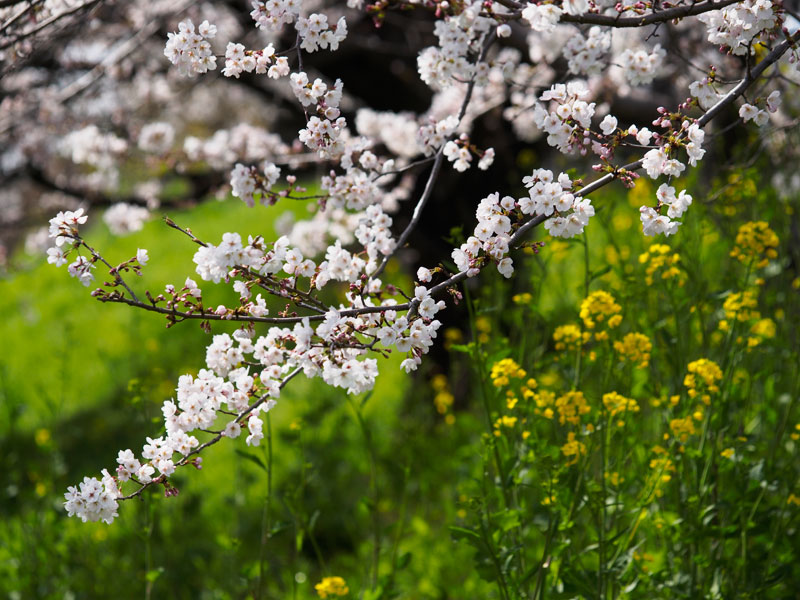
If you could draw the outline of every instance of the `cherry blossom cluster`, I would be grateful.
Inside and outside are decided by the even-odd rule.
[[[253,9],[250,14],[255,22],[257,27],[272,31],[279,31],[286,25],[293,23],[300,13],[302,4],[301,0],[269,0],[265,2],[254,0],[251,2]]]
[[[307,74],[303,72],[291,74],[290,79],[292,92],[304,108],[315,104],[319,116],[331,120],[337,119],[340,115],[339,107],[342,97],[343,84],[341,80],[337,79],[333,86],[329,87],[318,77],[313,83],[309,81]]]
[[[459,120],[456,115],[450,115],[444,119],[430,122],[419,127],[416,137],[417,143],[427,157],[433,154],[446,142],[448,137],[454,133],[459,124]]]
[[[216,26],[212,25],[207,21],[203,21],[196,31],[191,19],[180,22],[178,33],[168,33],[168,40],[163,53],[173,64],[177,66],[181,74],[190,77],[212,71],[216,69],[216,59],[210,41],[216,37],[217,30]]]
[[[626,79],[633,85],[643,85],[651,83],[658,74],[660,69],[664,63],[666,52],[660,44],[656,44],[652,51],[648,52],[643,49],[634,50],[630,48],[626,49],[616,60],[622,68]]]
[[[224,169],[229,169],[231,164],[240,161],[250,163],[262,162],[266,157],[275,157],[287,154],[289,149],[279,136],[264,129],[246,123],[242,123],[230,129],[219,129],[211,137],[204,139],[193,136],[188,136],[184,139],[183,151],[189,162],[205,162],[215,168]]]
[[[595,113],[595,102],[588,103],[583,99],[589,96],[589,91],[584,82],[580,80],[574,80],[567,84],[556,84],[541,94],[539,100],[543,103],[552,103],[552,110],[546,110],[542,104],[537,104],[534,110],[534,118],[538,127],[548,134],[547,143],[565,153],[571,153],[575,148],[583,145],[583,138],[578,138],[579,127],[585,130],[591,128],[591,120]]]
[[[123,235],[141,230],[150,215],[149,211],[145,207],[123,202],[112,205],[103,215],[103,220],[112,232],[117,235]]]
[[[730,48],[733,54],[740,55],[755,52],[753,42],[772,30],[777,22],[776,13],[777,5],[769,0],[743,0],[717,11],[712,11],[700,16],[699,20],[706,24],[709,43]]]
[[[329,25],[327,16],[323,14],[315,13],[306,18],[302,17],[298,19],[296,26],[298,33],[302,40],[300,47],[303,50],[310,53],[320,49],[329,49],[336,52],[340,43],[346,39],[348,33],[345,18],[341,17],[335,25]]]
[[[138,145],[140,149],[146,152],[157,153],[163,153],[170,149],[175,139],[175,132],[174,128],[171,124],[164,122],[153,122],[144,126],[139,134]]]
[[[555,29],[564,11],[558,6],[552,3],[547,3],[537,4],[529,2],[521,14],[522,19],[524,19],[534,31],[541,32],[550,32]]]
[[[477,75],[485,75],[486,63],[475,64],[469,60],[468,55],[479,50],[486,34],[490,32],[494,23],[492,19],[479,16],[482,6],[482,2],[473,2],[468,4],[459,15],[449,19],[436,21],[434,32],[438,39],[438,45],[426,48],[419,55],[417,61],[418,70],[422,80],[436,90],[450,87],[457,81],[468,81]]]
[[[78,233],[78,225],[86,224],[88,217],[80,207],[77,211],[60,211],[55,218],[50,219],[49,237],[54,239],[55,245],[47,250],[48,263],[53,264],[57,267],[67,264],[67,257],[73,247],[64,247],[72,243]],[[78,256],[75,261],[68,265],[68,271],[71,276],[76,278],[85,286],[89,286],[95,278],[91,271],[95,268],[95,264],[84,256]]]
[[[644,236],[653,236],[661,234],[669,236],[677,232],[680,222],[671,220],[680,218],[692,203],[692,197],[683,190],[676,197],[674,188],[663,183],[657,191],[658,204],[656,208],[644,206],[640,207],[640,219],[642,223]],[[663,215],[659,211],[664,206],[668,207],[667,215]]]
[[[775,113],[779,109],[781,102],[781,98],[780,91],[774,89],[763,102],[765,109],[759,109],[758,107],[748,103],[743,103],[739,110],[739,115],[744,122],[752,121],[761,128],[769,122],[769,113]]]
[[[563,50],[564,57],[567,58],[570,72],[580,75],[599,75],[605,66],[601,59],[608,53],[611,47],[611,32],[605,31],[597,25],[589,29],[587,37],[579,33],[570,38]]]
[[[276,56],[274,45],[270,44],[262,50],[252,51],[246,50],[245,45],[229,42],[226,49],[225,60],[225,66],[222,72],[224,76],[238,78],[242,72],[254,72],[258,74],[266,74],[273,79],[278,79],[289,74],[290,70],[287,56]]]
[[[64,506],[68,516],[77,516],[84,522],[93,522],[102,521],[111,524],[118,515],[117,510],[119,505],[117,500],[122,496],[116,481],[105,468],[102,472],[102,481],[95,478],[84,477],[83,481],[78,487],[70,486],[65,494],[65,501]]]
[[[262,165],[260,171],[255,167],[237,163],[231,173],[231,192],[233,196],[241,199],[250,207],[254,206],[256,194],[260,195],[261,203],[268,204],[270,198],[269,193],[278,180],[281,174],[280,168],[266,160]]]
[[[87,164],[102,169],[112,168],[115,163],[115,157],[122,155],[128,148],[127,142],[123,139],[110,133],[104,133],[95,125],[91,125],[71,132],[64,137],[60,143],[61,152],[77,164]]]
[[[376,178],[372,176],[367,172],[359,168],[354,167],[344,174],[339,174],[332,172],[321,179],[321,188],[328,193],[327,204],[334,208],[345,208],[353,210],[361,210],[380,201],[382,191]],[[372,155],[365,153],[368,162]]]

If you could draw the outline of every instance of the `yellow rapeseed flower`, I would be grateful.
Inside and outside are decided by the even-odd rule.
[[[690,398],[696,398],[699,394],[704,403],[710,404],[710,394],[719,392],[719,388],[717,384],[722,378],[723,374],[719,366],[714,362],[705,358],[701,358],[688,364],[688,373],[684,379],[684,384],[687,388],[687,392]]]
[[[777,258],[778,237],[765,221],[748,222],[740,226],[736,237],[734,249],[730,252],[730,256],[745,264],[756,260],[755,268],[763,268],[768,264],[769,260]]]
[[[656,244],[650,245],[647,251],[639,256],[639,263],[645,266],[645,280],[648,285],[653,285],[656,276],[663,280],[676,279],[678,284],[682,286],[684,282],[684,273],[677,267],[680,260],[680,255],[672,252],[671,248],[664,244]]]
[[[689,436],[694,434],[696,432],[693,419],[687,416],[687,417],[680,419],[674,419],[670,421],[670,429],[675,436],[683,443],[687,441]]]
[[[567,422],[573,425],[580,425],[581,416],[590,412],[591,408],[587,403],[583,393],[577,390],[568,392],[561,396],[556,401],[556,407],[559,414],[559,423],[563,425]]]
[[[591,334],[587,333],[582,333],[579,327],[574,324],[568,324],[557,327],[553,335],[556,351],[560,352],[565,351],[574,351],[580,348],[581,344],[587,341]]]
[[[604,406],[608,412],[610,417],[613,417],[621,413],[632,412],[639,412],[639,406],[636,400],[630,399],[623,396],[616,392],[605,393],[602,399]]]
[[[518,418],[513,416],[504,415],[500,417],[495,421],[494,426],[494,435],[499,437],[501,434],[501,428],[512,428],[518,423]]]
[[[333,597],[339,597],[347,595],[349,593],[349,589],[344,579],[335,575],[334,577],[324,577],[320,583],[316,584],[315,589],[319,597],[325,599]]]
[[[622,341],[614,341],[614,347],[622,359],[636,364],[640,368],[644,368],[648,366],[652,348],[652,344],[646,335],[639,333],[628,333],[623,337]]]
[[[495,387],[503,387],[509,385],[511,378],[522,379],[527,376],[526,371],[519,366],[512,358],[506,358],[495,363],[491,368],[490,376]]]
[[[522,305],[530,305],[533,298],[532,294],[525,292],[526,293],[517,294],[512,296],[512,300],[515,304]]]
[[[444,334],[444,346],[445,350],[449,350],[453,345],[457,344],[461,344],[463,341],[463,334],[460,329],[452,327],[445,329]]]
[[[723,304],[723,309],[727,320],[732,321],[736,320],[742,322],[754,320],[760,318],[760,313],[757,309],[757,302],[756,293],[750,290],[742,292],[736,292],[729,295],[725,300]]]
[[[568,435],[567,442],[560,448],[565,457],[571,459],[565,464],[568,466],[575,464],[581,456],[586,453],[586,448],[584,444],[577,440],[574,432],[569,432]]]
[[[606,323],[609,328],[613,328],[619,325],[622,319],[621,314],[621,308],[610,293],[600,290],[588,294],[590,295],[581,302],[580,317],[583,321],[585,328],[592,330],[598,328],[598,324]]]
[[[771,318],[764,318],[759,320],[750,327],[750,335],[747,339],[747,344],[748,348],[752,348],[758,345],[764,340],[774,338],[776,334],[776,324]]]

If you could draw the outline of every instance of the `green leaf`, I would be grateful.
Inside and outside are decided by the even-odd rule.
[[[477,540],[481,541],[481,536],[475,531],[467,528],[456,526],[450,526],[449,529],[454,540],[464,539]]]
[[[164,567],[158,567],[157,569],[153,569],[147,572],[145,576],[146,580],[150,583],[155,582],[161,575],[164,571]]]
[[[507,532],[520,526],[520,516],[519,511],[513,510],[505,510],[503,511],[499,511],[491,515],[492,520],[502,531]]]
[[[255,455],[251,454],[240,449],[235,449],[236,454],[254,463],[262,469],[266,473],[269,471],[261,459]]]

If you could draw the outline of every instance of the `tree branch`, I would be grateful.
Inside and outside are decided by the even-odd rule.
[[[617,28],[624,28],[639,27],[651,24],[660,23],[721,9],[742,0],[706,0],[702,2],[693,2],[687,5],[677,6],[662,10],[638,17],[625,17],[587,13],[582,15],[563,14],[559,21],[582,24],[600,25]]]

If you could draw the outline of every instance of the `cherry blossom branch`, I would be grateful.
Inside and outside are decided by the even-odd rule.
[[[82,92],[102,77],[109,68],[117,64],[135,51],[140,48],[143,41],[158,30],[161,18],[156,18],[148,22],[133,35],[113,48],[107,56],[93,68],[62,89],[57,96],[58,102],[65,102]],[[197,0],[185,0],[172,9],[174,14],[179,14],[197,2]]]
[[[42,3],[43,0],[35,0],[31,2],[27,6],[23,8],[17,13],[11,17],[4,23],[0,27],[0,34],[7,30],[10,26],[26,14],[34,9],[37,5]]]
[[[626,28],[637,27],[679,19],[721,9],[741,1],[742,0],[706,0],[702,2],[693,2],[687,5],[676,6],[638,17],[625,17],[587,13],[582,15],[563,14],[560,19],[561,22],[606,26],[614,28]]]
[[[109,268],[109,274],[115,278],[116,285],[120,285],[130,294],[133,301],[139,301],[137,296],[124,280],[116,267],[114,267],[93,248],[86,243],[81,237],[74,237],[78,242],[90,252],[95,259],[101,262]]]
[[[221,431],[212,438],[191,451],[187,454],[175,464],[176,468],[192,463],[191,458],[201,452],[205,449],[217,443],[225,437]],[[129,500],[142,494],[147,488],[164,483],[168,478],[162,475],[146,483],[142,484],[140,488],[131,494],[117,498],[118,501]],[[260,406],[270,398],[269,394],[262,394],[259,399],[238,415],[233,421],[238,423]],[[283,389],[288,382],[302,372],[302,368],[297,368],[283,378],[279,385],[279,389]]]
[[[792,34],[787,35],[785,39],[772,50],[756,66],[749,70],[745,77],[721,99],[713,106],[698,120],[698,124],[703,127],[721,112],[736,99],[743,94],[745,90],[757,80],[764,71],[775,63],[795,44],[800,40],[800,28]]]
[[[1,44],[0,45],[0,50],[3,50],[39,32],[65,17],[72,15],[84,9],[89,9],[96,5],[106,0],[88,0],[87,2],[68,9],[45,20],[32,29],[20,34],[13,39]]]
[[[713,106],[709,109],[697,120],[697,124],[702,128],[717,116],[728,106],[744,93],[746,89],[756,81],[764,71],[779,60],[800,38],[800,29],[789,36],[775,48],[753,68],[749,71],[743,79]],[[575,196],[585,196],[610,183],[621,175],[641,169],[643,165],[643,159],[639,159],[599,178],[574,193]],[[543,216],[537,216],[524,224],[510,237],[509,246],[516,246],[526,232],[544,222],[548,218]]]
[[[248,315],[229,314],[219,315],[213,312],[186,312],[157,306],[112,293],[104,296],[98,296],[99,301],[125,304],[148,311],[175,317],[178,321],[185,320],[203,320],[281,324],[291,324],[300,323],[305,320],[312,321],[324,321],[326,317],[323,313],[305,316],[279,317],[259,317]],[[357,316],[365,314],[407,310],[419,302],[415,300],[401,304],[363,307],[351,309],[337,310],[338,314],[343,317]]]
[[[433,166],[422,195],[416,205],[411,220],[399,237],[393,251],[385,256],[375,271],[371,274],[370,279],[376,278],[382,273],[389,261],[399,249],[403,247],[409,237],[420,221],[423,210],[431,195],[443,163],[444,155],[444,142],[436,154]],[[465,115],[475,87],[475,77],[473,76],[467,84],[467,88],[457,118],[459,124]],[[484,61],[490,47],[496,39],[494,35],[489,34],[475,64],[479,64]]]

